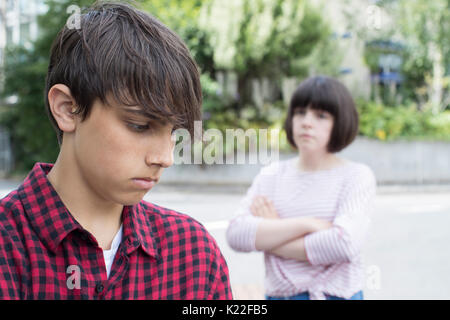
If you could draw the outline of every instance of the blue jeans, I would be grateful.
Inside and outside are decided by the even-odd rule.
[[[310,300],[309,294],[308,292],[304,292],[297,295],[286,297],[281,297],[265,296],[267,300]],[[359,291],[349,299],[346,299],[338,297],[333,296],[325,295],[327,300],[363,300],[363,292]]]

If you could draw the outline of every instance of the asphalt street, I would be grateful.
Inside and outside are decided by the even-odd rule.
[[[364,290],[365,299],[450,299],[450,251],[448,247],[450,240],[450,188],[392,187],[379,188],[375,203],[375,209],[372,219],[371,234],[363,252],[366,266],[366,286]],[[225,237],[226,228],[245,192],[245,187],[194,187],[158,185],[145,196],[145,200],[188,214],[203,224],[216,240],[228,264],[234,297],[238,299],[264,299],[264,272],[263,255],[259,253],[237,253],[228,246]],[[0,180],[0,198],[18,186],[20,182]]]

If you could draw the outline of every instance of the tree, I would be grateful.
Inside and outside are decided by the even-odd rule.
[[[254,79],[269,78],[273,81],[280,81],[283,77],[296,76],[300,77],[308,74],[304,65],[298,62],[310,55],[319,43],[328,37],[330,33],[328,28],[317,11],[303,1],[295,0],[258,0],[224,1],[214,0],[210,6],[204,7],[202,18],[202,26],[212,29],[212,42],[214,49],[214,59],[219,69],[232,70],[237,76],[239,101],[237,107],[238,111],[248,104],[252,104],[251,97],[252,93],[250,83]]]
[[[421,0],[399,0],[397,1],[384,1],[380,3],[396,20],[396,29],[394,34],[403,39],[406,45],[403,69],[405,76],[405,85],[412,89],[412,96],[419,101],[426,101],[425,103],[435,115],[450,105],[450,78],[449,74],[450,58],[450,0],[425,1]]]

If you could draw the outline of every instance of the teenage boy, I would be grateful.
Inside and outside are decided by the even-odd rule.
[[[172,165],[174,142],[171,135],[176,128],[186,128],[193,134],[193,122],[201,118],[201,90],[197,68],[185,45],[174,33],[154,18],[125,3],[97,2],[80,17],[80,29],[64,27],[53,43],[46,82],[45,99],[48,115],[57,132],[60,152],[55,164],[37,163],[19,188],[2,199],[0,205],[0,299],[232,299],[227,265],[216,243],[203,226],[188,216],[142,200],[144,196],[160,179],[163,169]]]

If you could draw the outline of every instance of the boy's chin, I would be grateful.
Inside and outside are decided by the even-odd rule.
[[[119,203],[125,206],[132,206],[137,204],[142,201],[145,195],[146,194],[141,194],[143,195],[136,195],[128,197],[123,197],[125,198],[120,199]]]

